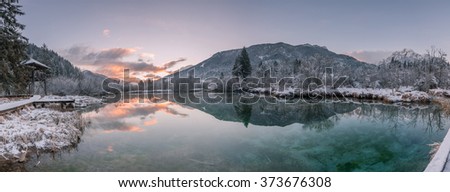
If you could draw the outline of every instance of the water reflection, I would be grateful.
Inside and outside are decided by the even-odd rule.
[[[345,102],[301,103],[292,104],[284,102],[279,102],[275,104],[270,104],[261,100],[259,102],[250,104],[239,102],[240,95],[235,95],[233,104],[229,104],[224,101],[214,104],[210,104],[206,102],[198,103],[189,102],[181,104],[176,104],[187,106],[198,109],[215,117],[220,120],[229,121],[242,122],[246,128],[250,124],[264,126],[278,126],[283,127],[297,123],[302,124],[304,128],[319,130],[326,130],[331,128],[340,120],[341,114],[345,114],[359,118],[365,118],[373,122],[384,123],[390,124],[390,128],[394,129],[398,127],[400,123],[406,123],[410,126],[416,126],[418,121],[423,121],[425,126],[424,129],[430,131],[444,129],[444,118],[448,117],[439,106],[433,105],[418,105],[414,104],[392,105],[386,105],[381,103]]]
[[[153,117],[155,113],[162,112],[171,115],[183,117],[187,117],[188,114],[181,113],[170,106],[176,105],[177,104],[167,101],[155,100],[149,101],[146,103],[139,103],[139,98],[130,99],[129,103],[116,103],[105,106],[102,110],[102,112],[97,111],[94,113],[87,113],[85,116],[88,120],[96,120],[94,128],[99,128],[104,130],[103,133],[124,132],[143,132],[147,126],[148,127],[156,125],[159,121],[154,117]],[[129,119],[139,118],[139,121],[130,122]]]
[[[237,103],[233,105],[234,109],[239,120],[243,123],[245,127],[248,127],[252,113],[252,105],[249,104]]]
[[[215,104],[201,103],[177,103],[169,99],[152,98],[154,103],[138,103],[136,99],[126,103],[109,104],[95,111],[86,112],[84,115],[91,123],[76,150],[69,153],[62,151],[56,160],[47,155],[32,159],[25,167],[30,171],[422,171],[428,163],[430,147],[426,144],[442,141],[449,124],[447,118],[438,106],[433,105],[421,106],[404,106],[386,105],[373,103],[335,102],[310,104],[306,103],[288,104],[282,102],[275,104],[269,104],[263,101],[251,104],[234,102],[230,105],[225,100]],[[228,99],[238,100],[240,95],[234,95]],[[34,167],[39,160],[41,165]]]

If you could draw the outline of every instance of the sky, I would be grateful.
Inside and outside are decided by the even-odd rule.
[[[309,43],[326,47],[333,52],[350,55],[360,60],[375,63],[388,56],[391,52],[408,48],[420,53],[433,46],[450,53],[450,40],[448,20],[450,16],[450,1],[438,0],[411,0],[407,1],[393,0],[277,0],[146,0],[19,0],[25,15],[19,18],[19,22],[26,25],[23,35],[29,38],[30,42],[39,45],[45,44],[79,67],[112,76],[117,75],[125,66],[135,71],[135,75],[142,77],[160,76],[184,66],[194,65],[208,58],[217,52],[256,44],[283,42],[294,45]]]

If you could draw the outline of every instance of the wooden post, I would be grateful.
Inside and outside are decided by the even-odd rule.
[[[32,72],[32,81],[30,91],[30,95],[34,95],[34,89],[35,85],[34,87],[35,83],[35,69],[33,69]]]
[[[46,78],[45,76],[43,82],[44,80],[44,94],[47,95],[47,85]]]

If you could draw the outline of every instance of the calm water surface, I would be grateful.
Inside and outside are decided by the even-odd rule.
[[[262,100],[253,105],[239,104],[226,104],[222,102],[218,104],[179,104],[175,102],[161,100],[156,103],[138,103],[135,99],[128,103],[113,103],[82,114],[90,123],[77,147],[54,154],[42,154],[38,157],[35,156],[22,168],[27,171],[423,171],[430,159],[429,153],[431,149],[428,144],[441,141],[447,132],[449,121],[439,107],[432,105],[413,107],[377,104],[345,103],[335,103],[331,102],[312,104],[303,103],[293,104],[269,104]]]

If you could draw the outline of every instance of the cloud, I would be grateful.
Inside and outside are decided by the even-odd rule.
[[[186,61],[186,59],[184,58],[180,58],[180,59],[173,61],[169,61],[171,62],[166,63],[163,65],[164,69],[166,69],[170,68],[174,66],[180,62]]]
[[[68,49],[62,51],[62,55],[73,63],[98,73],[100,73],[113,78],[122,78],[124,75],[124,69],[129,69],[134,79],[136,76],[150,78],[156,78],[160,77],[155,73],[167,73],[168,69],[176,65],[181,62],[186,61],[186,58],[180,58],[176,60],[170,61],[161,65],[156,65],[152,63],[155,56],[154,54],[145,52],[139,53],[137,48],[112,48],[98,51],[87,46],[75,45]],[[138,58],[138,62],[132,61],[127,61],[133,58]]]
[[[361,50],[357,51],[349,52],[345,53],[345,54],[353,57],[361,61],[367,62],[368,63],[377,64],[384,59],[388,57],[392,54],[392,51],[366,51]]]
[[[87,51],[88,53],[89,47],[87,46],[83,46],[80,45],[76,46],[72,46],[71,48],[67,49],[67,54],[74,55],[84,55]]]
[[[142,62],[138,63],[132,62],[112,62],[110,63],[104,63],[100,65],[98,65],[96,72],[101,73],[110,77],[113,77],[118,78],[123,77],[125,69],[129,69],[131,73],[131,75],[136,75],[140,73],[138,72],[157,73],[165,69],[155,66],[152,64]]]
[[[139,62],[141,63],[123,63],[122,65],[127,68],[131,71],[139,72],[140,71],[152,71],[156,72],[160,70],[163,70],[159,67],[155,66],[155,65],[143,62]]]
[[[98,52],[92,52],[86,55],[82,58],[82,60],[87,61],[94,61],[94,63],[101,63],[99,64],[106,62],[117,61],[125,57],[130,56],[135,52],[136,52],[136,50],[132,48],[113,48],[105,50]]]
[[[61,51],[61,55],[65,58],[74,63],[79,64],[81,63],[79,61],[87,54],[92,51],[90,47],[82,45],[75,45],[67,49]]]
[[[154,77],[159,77],[154,73],[161,73],[168,72],[168,69],[176,65],[181,62],[186,61],[185,57],[180,59],[172,61],[166,63],[161,66],[157,66],[152,63],[140,62],[132,62],[110,61],[105,61],[103,60],[95,62],[99,67],[96,72],[112,77],[123,77],[124,69],[129,69],[132,74],[145,73],[145,77],[151,78]]]
[[[152,73],[148,73],[144,75],[145,78],[150,79],[159,79],[162,77],[160,76]]]
[[[103,36],[109,38],[111,33],[111,30],[109,29],[104,29],[102,32]]]
[[[138,61],[143,62],[150,62],[154,60],[155,56],[155,54],[151,53],[140,53],[138,59]]]
[[[145,124],[143,125],[148,126],[152,126],[157,124],[158,123],[157,119],[152,119],[143,123]]]
[[[80,45],[74,45],[68,49],[62,50],[62,55],[69,60],[74,63],[79,64],[87,64],[100,63],[105,62],[118,61],[125,57],[133,55],[137,50],[133,48],[112,48],[99,51],[93,49],[88,46]]]

